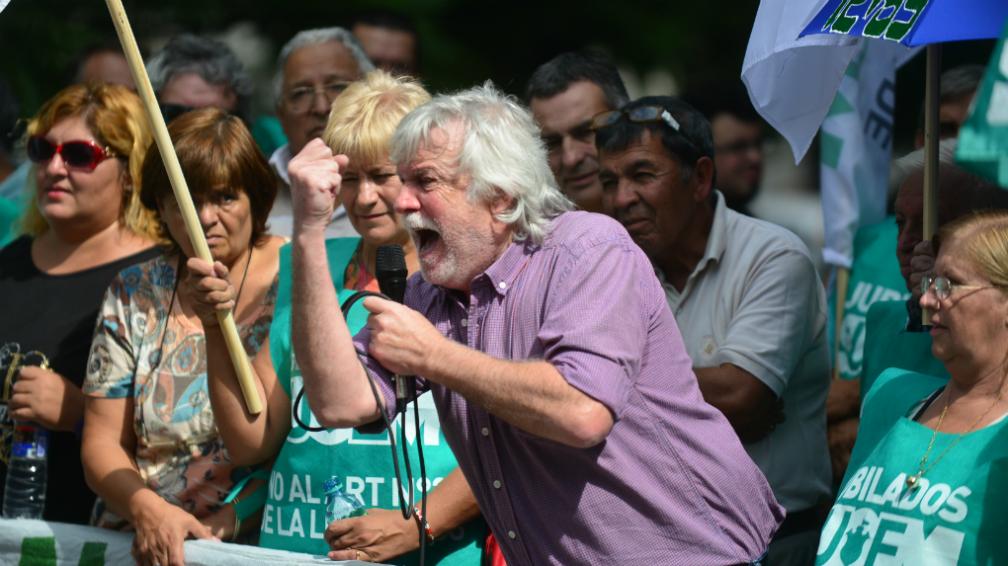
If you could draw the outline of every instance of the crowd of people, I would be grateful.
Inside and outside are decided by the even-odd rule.
[[[280,49],[272,86],[276,118],[250,117],[251,82],[235,56],[220,42],[196,35],[177,35],[149,60],[147,67],[214,261],[198,258],[121,53],[104,45],[86,51],[70,84],[47,101],[28,123],[21,166],[7,160],[14,146],[0,144],[0,226],[23,201],[13,240],[0,250],[0,346],[43,354],[49,363],[0,368],[7,378],[4,423],[30,420],[53,432],[44,519],[133,532],[133,555],[139,565],[182,565],[186,538],[212,538],[350,560],[405,564],[452,565],[644,563],[697,565],[986,564],[1008,563],[1000,543],[1005,417],[1008,413],[1008,192],[955,166],[950,149],[978,79],[975,69],[953,71],[938,186],[939,236],[928,242],[921,231],[924,158],[919,150],[893,163],[894,221],[862,230],[853,275],[841,352],[831,361],[826,291],[810,251],[793,233],[749,214],[762,172],[762,126],[745,99],[730,87],[684,96],[630,97],[613,62],[593,50],[562,53],[533,70],[521,101],[488,84],[433,97],[420,83],[416,30],[403,18],[363,17],[351,27],[302,30]],[[415,424],[412,439],[426,455],[407,459],[429,477],[427,499],[401,513],[408,488],[399,483],[386,432]],[[249,414],[218,319],[219,312],[232,311],[264,410]],[[380,297],[378,249],[400,245],[409,277],[402,303]],[[327,522],[322,493],[336,485],[367,512]],[[343,313],[340,306],[360,291],[373,294]]]

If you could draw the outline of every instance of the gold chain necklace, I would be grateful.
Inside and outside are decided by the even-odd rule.
[[[946,396],[946,403],[941,413],[926,450],[919,463],[917,472],[906,477],[906,485],[911,491],[919,487],[920,480],[926,473],[930,471],[943,459],[946,454],[960,442],[965,435],[971,433],[986,417],[1001,400],[1003,390],[999,388],[999,392],[994,401],[973,423],[966,431],[960,434],[929,464],[928,459],[950,405],[950,396],[947,389],[945,390]]]

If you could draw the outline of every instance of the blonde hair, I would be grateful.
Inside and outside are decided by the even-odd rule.
[[[392,137],[401,119],[414,109],[430,100],[431,96],[416,80],[408,77],[394,77],[385,71],[377,70],[368,73],[364,78],[349,85],[333,102],[323,139],[335,153],[348,155],[352,165],[363,164],[373,164],[386,159],[389,154]]]
[[[960,218],[942,227],[937,238],[937,249],[954,240],[960,244],[963,258],[972,264],[995,286],[1004,292],[1008,291],[1008,211],[1001,210],[983,211]]]
[[[155,214],[141,204],[138,189],[142,162],[147,148],[151,142],[149,122],[139,98],[134,92],[120,85],[94,83],[72,85],[62,90],[44,104],[37,115],[28,123],[27,136],[44,135],[61,120],[77,117],[82,118],[99,144],[111,148],[117,157],[126,160],[129,180],[122,190],[118,221],[126,228],[137,234],[153,240],[157,240],[158,224]],[[24,233],[37,236],[48,230],[49,224],[38,209],[36,200],[32,198],[22,217],[21,226]],[[31,174],[29,181],[32,195],[36,193],[35,176]]]

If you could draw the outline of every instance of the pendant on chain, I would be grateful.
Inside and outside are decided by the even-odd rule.
[[[918,472],[907,476],[906,481],[907,488],[912,491],[918,488],[922,473]]]

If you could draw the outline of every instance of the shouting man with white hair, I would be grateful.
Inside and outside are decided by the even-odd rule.
[[[574,211],[555,184],[537,128],[528,111],[489,85],[435,99],[404,117],[395,135],[391,152],[404,186],[395,202],[418,249],[423,274],[409,280],[403,305],[372,296],[363,303],[371,313],[367,327],[352,338],[342,318],[326,260],[324,231],[339,192],[345,157],[333,155],[322,142],[312,141],[290,162],[295,218],[293,249],[293,339],[310,403],[323,425],[380,427],[381,413],[396,410],[392,375],[414,376],[418,391],[432,391],[447,438],[510,565],[631,563],[652,564],[756,564],[784,515],[762,474],[748,457],[725,417],[703,400],[675,322],[650,262],[621,225],[602,215]]]

